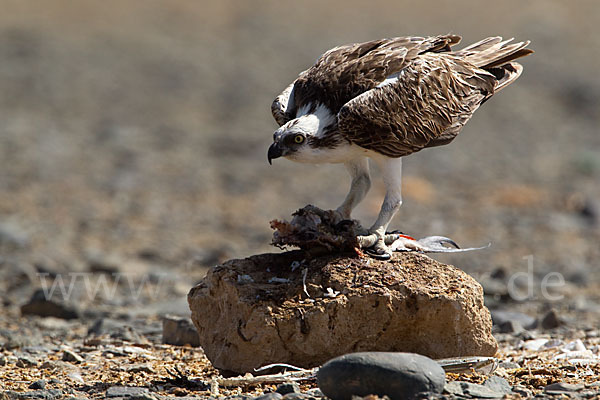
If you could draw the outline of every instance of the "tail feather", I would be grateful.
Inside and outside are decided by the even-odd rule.
[[[518,58],[531,54],[533,51],[525,48],[530,42],[528,41],[509,44],[513,39],[502,41],[502,37],[490,37],[467,47],[455,53],[456,55],[464,57],[467,61],[483,69],[493,68],[507,63]]]
[[[495,75],[497,80],[497,83],[494,89],[495,93],[496,92],[509,85],[514,81],[522,74],[523,68],[521,64],[514,62],[509,62],[497,67],[490,68],[489,71]]]

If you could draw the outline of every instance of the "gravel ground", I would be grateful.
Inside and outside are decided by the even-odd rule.
[[[103,397],[109,385],[138,383],[164,395],[176,395],[165,366],[172,365],[208,381],[215,373],[198,350],[160,344],[161,318],[169,313],[187,316],[186,293],[215,263],[272,250],[269,220],[285,218],[308,203],[334,209],[346,194],[348,180],[342,167],[297,165],[283,160],[269,168],[265,156],[275,124],[269,113],[270,102],[290,80],[325,50],[337,44],[396,35],[458,33],[469,43],[494,34],[531,40],[535,54],[523,60],[525,71],[517,83],[484,105],[453,144],[412,155],[405,161],[404,204],[392,227],[416,237],[444,234],[467,248],[493,243],[487,251],[434,257],[469,272],[483,284],[491,311],[517,311],[539,320],[535,328],[498,324],[502,361],[517,361],[519,368],[505,370],[507,379],[537,393],[552,380],[589,382],[597,364],[585,366],[554,358],[561,348],[579,339],[597,357],[595,331],[600,321],[600,135],[600,92],[597,24],[600,6],[595,0],[570,3],[540,0],[525,3],[513,0],[492,5],[460,1],[438,4],[374,1],[276,3],[127,1],[56,1],[42,6],[33,2],[0,0],[0,115],[0,359],[1,389],[24,391],[34,379],[48,379],[48,388],[63,390],[64,396]],[[68,299],[76,308],[77,319],[67,321],[20,315],[35,291],[58,280],[74,285]],[[126,345],[143,351],[130,353],[116,340],[87,345],[88,329],[100,318],[129,322],[147,342]],[[374,188],[354,216],[369,224],[378,212],[384,189],[375,170]],[[548,335],[564,343],[532,354],[518,343]],[[76,367],[84,383],[68,377],[71,361],[62,361],[65,345],[86,359]],[[59,359],[58,368],[40,369],[16,366],[21,353],[41,364]],[[559,315],[559,327],[545,329],[541,323],[552,309]],[[126,370],[130,365],[154,363],[148,370]],[[536,374],[537,361],[551,372]],[[42,346],[38,353],[25,351],[30,346]],[[203,391],[182,388],[191,396]]]

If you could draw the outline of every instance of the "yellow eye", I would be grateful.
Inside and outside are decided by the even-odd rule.
[[[302,135],[296,135],[294,139],[295,143],[300,144],[304,141],[304,136]]]

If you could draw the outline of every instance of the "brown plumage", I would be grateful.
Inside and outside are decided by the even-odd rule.
[[[452,51],[451,47],[462,39],[454,34],[432,37],[403,37],[373,41],[336,47],[323,54],[312,67],[302,73],[272,104],[273,115],[280,126],[297,117],[297,111],[306,106],[311,113],[318,104],[323,104],[338,118],[321,137],[313,139],[316,147],[319,139],[325,143],[336,143],[344,139],[364,148],[392,157],[400,157],[425,148],[449,143],[455,137],[477,108],[497,91],[513,82],[521,73],[522,67],[511,60],[530,54],[533,50],[525,49],[529,42],[510,44],[499,37],[490,37],[458,51]],[[389,84],[377,87],[388,78],[397,74],[397,80]]]
[[[402,203],[401,188],[401,157],[426,148],[447,144],[454,139],[479,106],[498,91],[515,81],[522,72],[522,67],[513,60],[531,53],[526,47],[530,42],[510,43],[498,37],[490,37],[458,51],[452,51],[452,46],[460,41],[460,36],[445,35],[433,37],[403,37],[379,40],[337,47],[323,54],[312,67],[305,71],[274,100],[271,110],[280,127],[275,133],[267,154],[269,162],[278,157],[285,157],[295,161],[315,163],[344,163],[352,178],[350,190],[343,203],[336,210],[343,219],[350,219],[352,211],[370,189],[369,159],[373,160],[380,168],[386,189],[386,194],[377,219],[365,235],[359,237],[358,242],[376,257],[390,258],[391,249],[386,244],[387,227]]]

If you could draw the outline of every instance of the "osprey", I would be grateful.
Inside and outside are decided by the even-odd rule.
[[[443,35],[432,37],[397,37],[335,47],[322,55],[313,66],[301,73],[272,103],[272,113],[280,128],[275,131],[272,144],[268,150],[268,161],[280,157],[307,163],[344,163],[351,177],[350,190],[344,201],[336,210],[343,219],[350,219],[352,211],[370,189],[369,158],[380,167],[386,188],[386,193],[378,217],[366,235],[357,237],[359,244],[373,256],[385,259],[390,257],[391,251],[386,242],[386,230],[401,204],[401,163],[402,157],[429,147],[434,147],[450,143],[477,109],[495,93],[515,81],[522,72],[522,65],[512,61],[534,52],[526,48],[530,41],[511,43],[512,39],[503,41],[501,37],[490,37],[455,52],[450,48],[462,39],[455,35]]]

